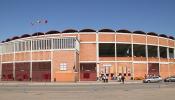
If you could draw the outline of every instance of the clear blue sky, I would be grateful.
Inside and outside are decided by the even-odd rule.
[[[90,28],[96,29],[107,28],[116,29],[114,30],[121,29],[127,29],[131,31],[137,30],[141,30],[146,32],[150,32],[152,31],[160,34],[164,34],[171,35],[175,36],[175,0],[0,0],[0,40],[4,40],[7,38],[15,36],[19,36],[26,33],[31,34],[38,31],[45,32],[52,30],[57,30],[61,31],[68,28],[73,28],[77,29]],[[47,24],[41,24],[32,26],[30,23],[38,19],[45,19],[49,20]]]

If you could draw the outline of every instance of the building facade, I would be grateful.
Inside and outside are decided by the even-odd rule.
[[[126,79],[143,79],[145,75],[159,75],[163,77],[163,78],[168,76],[175,75],[175,42],[174,37],[163,34],[159,35],[153,32],[146,33],[141,31],[137,31],[131,32],[127,30],[119,30],[115,31],[110,29],[102,29],[98,31],[91,29],[85,29],[78,31],[74,29],[68,29],[61,32],[57,31],[50,31],[45,33],[39,32],[35,33],[31,35],[25,34],[20,37],[16,36],[10,39],[7,39],[0,44],[0,77],[1,81],[32,81],[65,82],[88,81],[96,81],[100,76],[102,74],[106,73],[109,77],[111,79],[121,74],[126,76]]]

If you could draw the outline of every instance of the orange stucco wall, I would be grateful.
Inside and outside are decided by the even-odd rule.
[[[173,47],[175,47],[174,41],[172,40],[168,40],[168,46]]]
[[[96,34],[92,33],[93,34],[82,34],[78,35],[80,36],[80,42],[96,42]]]
[[[51,52],[49,51],[45,52],[47,51],[41,51],[39,52],[32,52],[32,60],[50,60],[51,58]]]
[[[147,61],[147,58],[145,57],[133,57],[134,61]]]
[[[129,73],[132,75],[133,70],[132,72],[133,68],[132,70],[132,63],[128,62],[118,62],[117,65],[117,70],[116,68],[117,72],[117,76],[119,73],[125,74],[126,72],[127,76],[126,74],[126,79],[130,79],[131,77],[132,76],[128,76],[128,72]]]
[[[102,61],[115,61],[115,57],[99,57],[99,60]]]
[[[159,38],[159,45],[168,46],[168,44],[167,39],[163,38]]]
[[[74,74],[73,67],[75,66],[76,58],[75,60],[76,55],[75,53],[77,52],[73,51],[70,51],[70,50],[68,51],[54,51],[53,54],[52,62],[53,72],[53,78],[57,81],[69,81],[67,80],[72,81],[73,81],[76,79],[73,77],[75,73]],[[61,71],[60,68],[60,64],[62,63],[66,63],[67,65],[67,70],[65,71]]]
[[[31,58],[30,54],[32,53],[29,52],[24,52],[20,53],[16,53],[15,56],[15,60],[18,61],[27,61],[32,60],[29,58]]]
[[[153,44],[158,45],[158,37],[152,36],[147,36],[147,44]]]
[[[123,33],[125,34],[116,34],[116,41],[119,42],[131,42],[131,34],[127,34]]]
[[[113,62],[101,62],[100,65],[100,74],[102,71],[103,73],[105,69],[105,65],[112,65],[107,67],[106,68],[106,72],[110,74],[110,73],[114,73],[112,74],[116,73],[115,63]]]
[[[100,34],[99,32],[99,42],[115,42],[115,34]]]
[[[81,44],[80,47],[80,61],[96,61],[96,44]]]
[[[133,43],[142,43],[146,44],[146,36],[144,35],[133,35]]]
[[[149,62],[153,61],[157,61],[155,62],[159,61],[159,58],[158,57],[149,57],[148,60]]]
[[[160,75],[163,79],[164,78],[169,76],[168,64],[160,64],[160,68],[159,66],[160,70]]]
[[[145,74],[147,74],[147,64],[141,63],[134,63],[134,77],[137,78],[144,78]]]
[[[168,59],[166,58],[160,58],[160,61],[163,62],[168,62]]]
[[[175,64],[171,63],[169,66],[170,75],[175,75]]]
[[[132,57],[116,57],[116,60],[119,61],[131,61],[132,59]]]
[[[2,55],[2,62],[9,62],[13,61],[14,57],[14,55],[12,54],[4,54],[6,55]]]

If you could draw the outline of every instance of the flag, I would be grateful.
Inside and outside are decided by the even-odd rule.
[[[32,26],[39,24],[47,24],[48,22],[48,20],[46,19],[38,19],[32,22],[31,23]]]

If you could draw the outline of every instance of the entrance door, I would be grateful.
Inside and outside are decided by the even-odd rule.
[[[22,63],[15,63],[15,80],[20,81],[29,81],[30,79],[30,63],[29,62],[26,62]]]
[[[8,81],[13,80],[14,80],[13,75],[13,63],[4,63],[6,64],[2,64],[2,80]]]
[[[148,75],[157,75],[155,76],[159,75],[159,64],[157,63],[149,63],[148,66]]]
[[[96,81],[97,78],[96,73],[96,63],[81,63],[80,66],[80,80],[83,81]]]
[[[32,62],[32,81],[49,81],[50,83],[51,79],[51,62]]]

